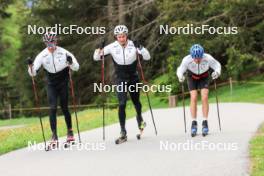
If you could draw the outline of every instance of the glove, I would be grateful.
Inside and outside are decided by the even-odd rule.
[[[140,42],[136,40],[135,42],[134,40],[134,46],[139,49],[141,50],[143,47],[140,43]]]
[[[218,72],[214,71],[211,75],[211,76],[213,80],[217,79],[220,75]]]
[[[183,83],[185,79],[185,78],[186,77],[182,76],[178,78],[180,83]]]
[[[33,61],[30,57],[27,59],[26,60],[27,65],[32,65],[33,63]]]
[[[72,58],[71,56],[67,55],[66,54],[66,59],[70,66],[72,63],[73,63]]]

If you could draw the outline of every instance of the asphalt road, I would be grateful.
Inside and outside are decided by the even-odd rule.
[[[155,135],[149,111],[143,114],[147,126],[142,140],[137,140],[136,135],[138,132],[135,118],[131,119],[127,121],[128,141],[120,145],[115,145],[114,141],[119,135],[119,125],[116,124],[106,127],[106,139],[103,143],[101,128],[81,133],[82,141],[82,146],[74,146],[69,150],[64,149],[46,152],[42,150],[33,150],[33,148],[26,148],[19,150],[0,156],[0,174],[4,176],[18,176],[22,175],[29,176],[44,176],[48,175],[67,176],[79,175],[100,176],[133,176],[137,175],[148,176],[176,176],[174,175],[189,176],[199,175],[208,176],[228,176],[226,175],[234,176],[249,175],[249,164],[248,143],[260,124],[264,121],[264,105],[242,103],[225,103],[220,105],[220,112],[222,123],[222,132],[219,132],[216,108],[215,104],[210,104],[210,111],[209,124],[210,134],[206,137],[202,137],[201,132],[201,119],[198,119],[199,133],[197,137],[193,138],[190,135],[190,128],[191,122],[189,110],[190,109],[186,108],[188,133],[184,134],[183,115],[182,108],[160,109],[154,110],[154,114],[159,135]],[[201,114],[201,108],[199,107],[199,114]],[[63,137],[59,141],[64,142]]]

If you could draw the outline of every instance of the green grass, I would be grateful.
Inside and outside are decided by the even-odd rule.
[[[247,82],[243,82],[239,83],[233,83],[233,87],[232,94],[229,86],[230,85],[226,86],[217,87],[217,93],[219,101],[220,102],[242,102],[255,103],[264,104],[264,83],[262,84],[258,84]],[[214,87],[210,87],[209,98],[209,103],[215,103],[216,101],[215,92]],[[189,96],[186,96],[185,104],[189,106],[190,101],[189,100]],[[180,98],[178,104],[180,107],[182,104],[182,102]],[[199,105],[201,102],[199,98],[199,100]]]
[[[250,142],[250,148],[251,166],[251,175],[254,176],[263,176],[264,174],[264,123],[259,129],[255,136],[253,138]]]
[[[218,94],[221,95],[221,102],[243,102],[260,103],[264,103],[264,93],[263,88],[264,90],[264,84],[256,84],[248,82],[246,83],[233,84],[233,89],[232,94],[229,87],[224,87],[218,88]],[[214,93],[216,92],[212,91],[210,97],[209,101],[212,102],[216,101],[215,100]]]
[[[29,118],[25,117],[22,117],[13,119],[0,120],[0,128],[4,126],[11,126],[22,125],[26,125],[34,123],[36,123],[36,119],[35,121],[36,118],[32,117]]]

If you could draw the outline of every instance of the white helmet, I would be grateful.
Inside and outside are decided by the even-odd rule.
[[[119,25],[115,27],[114,30],[114,35],[123,34],[128,34],[128,28],[124,25]]]
[[[52,42],[57,40],[57,34],[56,33],[51,31],[52,32],[48,32],[44,34],[43,38],[43,42]]]

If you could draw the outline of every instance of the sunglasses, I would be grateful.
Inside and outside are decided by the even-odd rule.
[[[49,42],[47,42],[45,43],[47,47],[53,47],[57,44],[53,41]]]

